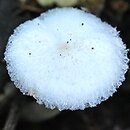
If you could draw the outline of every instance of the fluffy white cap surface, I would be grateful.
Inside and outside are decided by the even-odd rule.
[[[38,17],[33,20],[28,21],[16,28],[13,35],[9,39],[5,54],[5,59],[7,63],[7,69],[12,81],[14,81],[15,85],[25,94],[31,95],[36,99],[38,103],[43,104],[52,109],[56,107],[60,110],[69,109],[73,110],[96,106],[96,105],[105,100],[115,92],[125,78],[124,76],[128,68],[128,62],[127,53],[128,51],[120,38],[116,29],[105,23],[95,16],[75,8],[56,8],[42,14]]]

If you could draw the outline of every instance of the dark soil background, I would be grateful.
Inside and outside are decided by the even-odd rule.
[[[13,33],[13,29],[26,20],[34,18],[40,15],[40,13],[52,8],[56,7],[56,5],[52,5],[51,7],[42,7],[37,4],[35,0],[29,0],[29,2],[25,4],[22,3],[18,0],[0,0],[0,130],[59,130],[130,130],[130,72],[128,71],[126,75],[126,80],[116,93],[106,101],[94,108],[89,108],[82,111],[81,110],[75,111],[63,111],[48,119],[37,119],[38,117],[34,115],[35,120],[31,120],[27,118],[29,112],[24,115],[23,111],[27,109],[26,107],[30,102],[35,104],[35,100],[32,98],[27,96],[23,96],[21,92],[15,88],[11,82],[6,70],[6,66],[4,61],[3,56],[8,39],[11,33]],[[130,0],[106,0],[102,10],[98,15],[102,20],[107,22],[113,26],[120,30],[120,35],[129,49],[130,47]],[[40,115],[47,114],[41,111]],[[30,111],[33,117],[33,111]],[[80,5],[76,5],[76,7],[80,7]],[[95,13],[91,10],[90,8],[90,12]]]

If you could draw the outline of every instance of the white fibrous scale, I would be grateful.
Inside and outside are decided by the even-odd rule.
[[[7,64],[8,72],[12,80],[16,86],[18,88],[25,94],[32,96],[36,99],[39,104],[45,104],[45,106],[52,109],[57,108],[60,110],[69,109],[71,110],[84,109],[88,107],[93,107],[110,97],[122,83],[125,79],[125,74],[128,68],[128,62],[127,53],[128,51],[122,41],[116,29],[112,27],[95,16],[75,8],[57,8],[48,11],[42,14],[38,17],[32,20],[25,22],[15,29],[14,34],[10,37],[6,48],[5,55],[5,60]]]

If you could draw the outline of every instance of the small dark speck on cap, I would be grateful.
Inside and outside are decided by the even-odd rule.
[[[61,57],[61,54],[60,55]]]
[[[83,26],[84,24],[85,23],[80,24]]]
[[[28,54],[31,55],[31,53]]]
[[[66,42],[69,43],[69,41]]]
[[[94,47],[90,48],[93,50],[94,50]]]

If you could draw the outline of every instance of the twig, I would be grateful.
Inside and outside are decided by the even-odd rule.
[[[37,13],[41,13],[43,10],[40,8],[36,7],[32,5],[27,5],[25,4],[21,6],[21,9],[24,11],[28,11]]]
[[[16,96],[17,92],[17,91],[14,87],[13,83],[10,82],[8,83],[4,86],[4,93],[2,94],[0,94],[0,115],[3,113],[4,107],[8,106],[9,104],[9,107],[12,101],[13,101],[15,96]]]
[[[3,129],[4,130],[14,130],[17,124],[19,117],[18,107],[15,101],[13,104],[12,102],[11,108],[9,112],[9,114],[7,118],[7,120]]]

